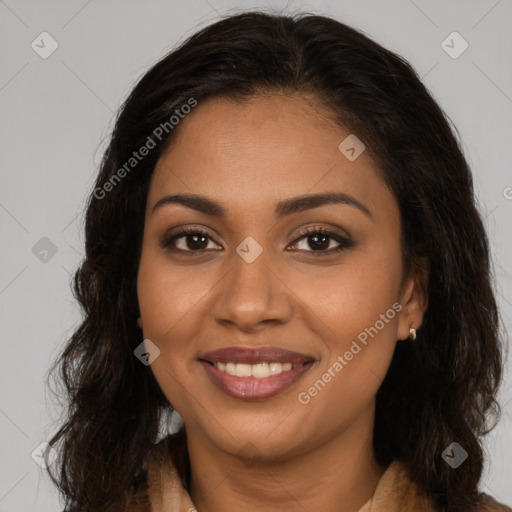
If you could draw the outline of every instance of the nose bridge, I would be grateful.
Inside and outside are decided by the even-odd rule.
[[[254,239],[247,237],[236,249],[228,260],[229,271],[219,284],[218,290],[212,306],[212,314],[217,321],[237,324],[241,329],[250,329],[263,322],[271,320],[283,322],[289,317],[292,311],[291,303],[285,291],[286,287],[280,281],[276,270],[272,271],[272,266],[274,262],[271,252],[266,250]]]

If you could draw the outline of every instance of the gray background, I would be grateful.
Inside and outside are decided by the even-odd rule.
[[[241,9],[259,7],[308,11],[330,15],[366,32],[369,36],[409,60],[459,130],[475,179],[476,191],[492,242],[497,290],[506,328],[510,331],[512,316],[512,242],[510,222],[512,211],[512,35],[512,0],[389,0],[337,0],[309,2],[247,2],[230,0],[151,1],[75,0],[39,2],[0,0],[0,126],[1,154],[0,220],[2,241],[0,276],[0,302],[3,356],[0,360],[0,425],[1,431],[0,512],[60,511],[57,494],[30,454],[56,430],[59,411],[54,397],[45,392],[44,379],[49,365],[80,318],[68,281],[83,254],[82,211],[110,131],[114,113],[139,76],[182,39],[221,15]],[[512,505],[510,478],[512,471],[512,382],[509,365],[499,402],[504,406],[502,422],[486,440],[489,457],[481,489]],[[447,55],[441,43],[456,30],[470,45],[457,59]],[[46,30],[60,45],[50,57],[43,59],[30,45]],[[43,253],[48,244],[47,237],[57,252]],[[460,40],[449,44],[460,49]]]

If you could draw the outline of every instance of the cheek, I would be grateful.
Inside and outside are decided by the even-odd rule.
[[[171,266],[164,256],[143,250],[139,268],[137,286],[139,306],[143,322],[143,335],[154,343],[160,351],[159,357],[152,363],[151,368],[160,386],[171,403],[178,408],[188,395],[188,389],[194,389],[193,375],[195,360],[194,356],[198,348],[190,342],[201,338],[201,327],[198,317],[204,317],[205,294],[215,283],[208,283],[208,272],[192,271],[190,267],[186,272]]]
[[[352,255],[342,264],[330,267],[315,273],[314,277],[290,276],[294,291],[304,304],[306,309],[325,325],[325,333],[332,347],[342,349],[344,344],[377,322],[379,330],[389,331],[396,327],[397,313],[392,307],[399,297],[399,287],[401,276],[401,263],[393,254],[386,256],[379,256],[376,250],[370,254],[361,252]],[[381,315],[385,315],[383,327]]]
[[[143,322],[144,338],[148,338],[160,349],[160,355],[151,363],[151,369],[161,389],[171,404],[181,413],[188,417],[188,404],[194,401],[189,391],[194,389],[193,366],[194,362],[190,357],[191,348],[189,341],[198,338],[200,333],[197,315],[203,303],[202,299],[205,293],[205,274],[200,272],[184,271],[172,267],[166,259],[150,249],[143,249],[138,274],[137,287],[139,306]]]
[[[165,339],[171,332],[187,325],[187,316],[192,316],[202,309],[207,293],[214,287],[215,279],[208,277],[212,274],[192,267],[177,268],[169,263],[164,256],[156,255],[149,250],[142,253],[139,269],[137,286],[139,306],[143,320],[144,334],[149,337],[153,336],[157,339]]]
[[[399,312],[402,307],[397,301],[401,274],[401,262],[389,248],[387,253],[383,252],[362,253],[350,259],[350,263],[334,267],[324,274],[317,274],[313,280],[294,279],[294,290],[304,303],[304,313],[310,326],[316,325],[319,337],[323,342],[323,357],[319,369],[301,388],[306,391],[313,385],[312,393],[318,393],[319,402],[335,407],[341,403],[346,404],[345,412],[362,407],[374,397],[389,367],[396,343]],[[323,392],[322,383],[318,383],[319,378],[329,387],[331,391]]]

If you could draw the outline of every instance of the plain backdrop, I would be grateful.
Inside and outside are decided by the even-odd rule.
[[[512,316],[512,228],[512,143],[512,0],[337,0],[302,2],[211,0],[168,1],[76,0],[56,1],[0,0],[0,127],[1,153],[0,219],[2,242],[0,277],[0,302],[3,355],[0,359],[0,443],[0,512],[52,512],[61,510],[58,496],[41,468],[31,456],[57,427],[58,410],[45,390],[44,377],[58,351],[81,318],[68,283],[83,254],[82,216],[85,199],[89,192],[118,107],[142,73],[188,35],[225,14],[256,8],[326,14],[356,27],[386,47],[409,60],[460,132],[465,153],[474,173],[476,192],[492,243],[496,288],[506,329],[510,332]],[[508,365],[500,398],[503,409],[502,421],[485,441],[489,455],[481,490],[512,505],[512,379]]]

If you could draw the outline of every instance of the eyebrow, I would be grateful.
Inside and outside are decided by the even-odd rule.
[[[292,214],[302,212],[314,208],[329,204],[342,204],[352,206],[358,209],[370,218],[373,218],[370,210],[358,200],[351,196],[345,193],[320,193],[322,194],[303,195],[290,198],[277,203],[275,210],[275,218],[279,220]],[[227,217],[227,211],[221,204],[204,196],[193,194],[176,194],[164,196],[156,202],[151,211],[152,215],[157,210],[165,205],[172,204],[180,204],[208,215],[223,218]]]

